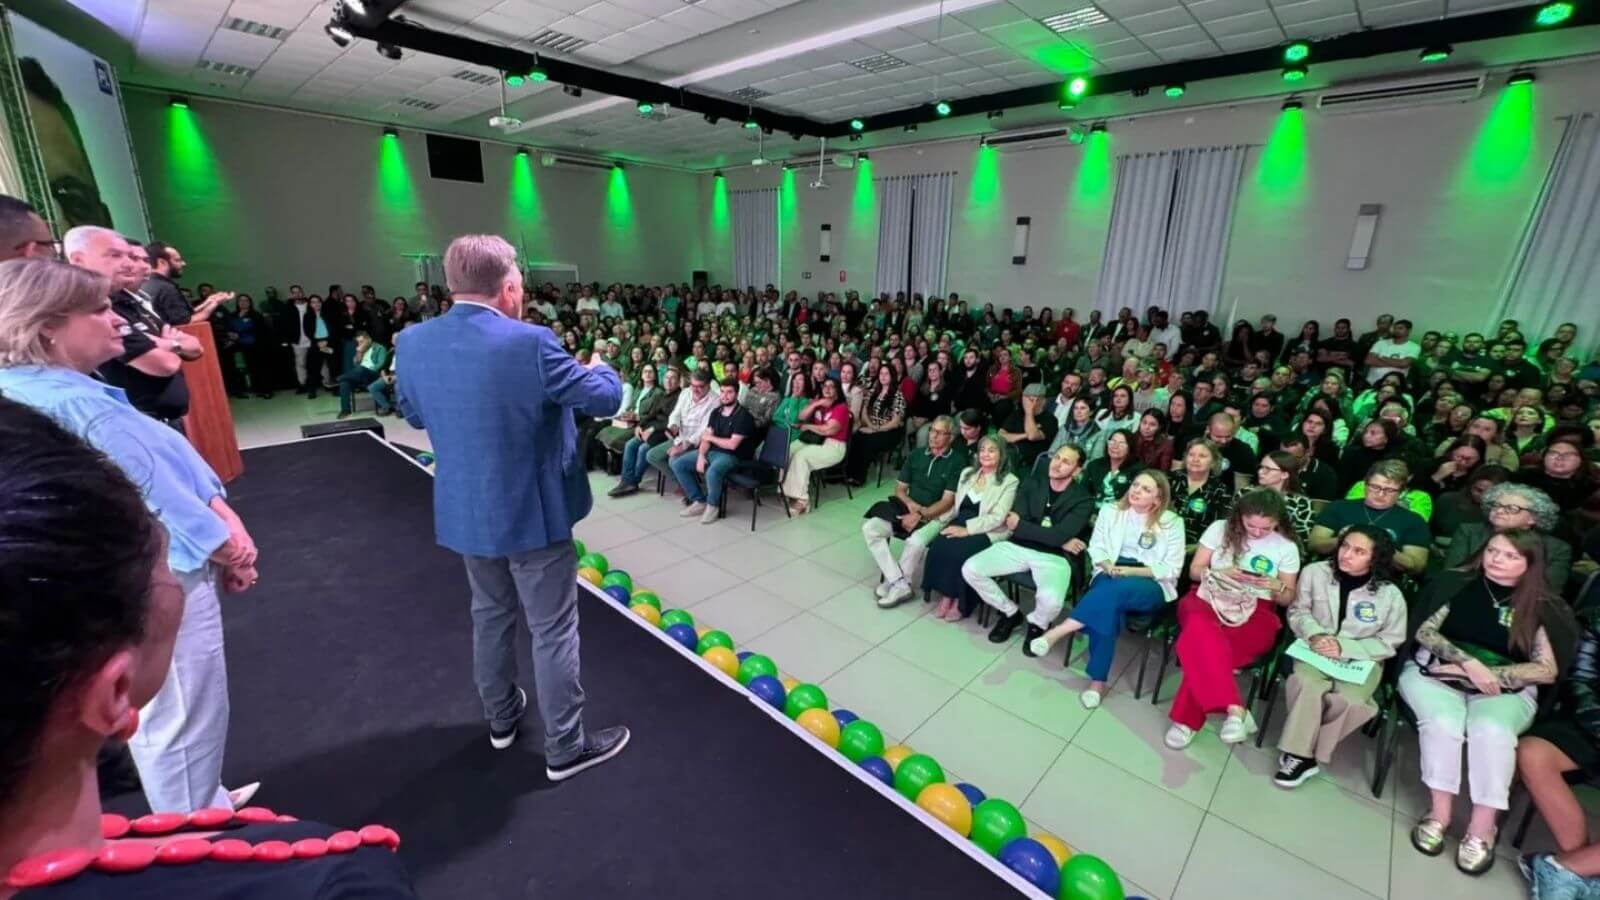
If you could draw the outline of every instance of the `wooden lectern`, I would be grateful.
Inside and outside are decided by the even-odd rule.
[[[187,438],[225,484],[230,482],[244,472],[227,393],[222,378],[217,346],[210,322],[194,322],[188,325],[178,326],[178,330],[195,337],[200,343],[204,352],[198,360],[184,362],[182,369],[190,393],[190,410],[184,421]]]

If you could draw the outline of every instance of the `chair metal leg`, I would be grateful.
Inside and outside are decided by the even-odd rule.
[[[1526,805],[1512,839],[1512,846],[1520,850],[1524,842],[1528,830],[1531,825],[1536,809],[1533,799],[1530,794],[1527,800]]]
[[[751,493],[752,504],[751,511],[751,524],[750,528],[753,533],[756,529],[757,512],[760,506],[759,491],[759,486],[752,488]]]
[[[1147,644],[1141,651],[1138,676],[1134,688],[1134,700],[1141,699],[1144,683],[1147,663],[1151,648]]]
[[[1261,748],[1276,705],[1276,696],[1275,681],[1268,683],[1263,699],[1265,706],[1261,720],[1258,725],[1258,729],[1255,744],[1256,748]]]
[[[1383,789],[1398,746],[1400,725],[1397,711],[1391,709],[1380,737],[1377,760],[1372,787],[1372,792],[1375,799],[1381,799]]]
[[[1068,635],[1065,652],[1063,660],[1063,668],[1069,668],[1073,657],[1073,648],[1077,635],[1077,631]]]
[[[1172,646],[1171,642],[1163,638],[1162,659],[1157,674],[1156,681],[1152,688],[1152,705],[1159,705],[1159,694],[1171,656]]]

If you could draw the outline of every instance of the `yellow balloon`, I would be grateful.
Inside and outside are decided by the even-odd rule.
[[[800,684],[797,679],[787,676],[783,676],[781,679],[781,683],[786,693],[791,692]]]
[[[587,581],[596,586],[600,586],[605,575],[592,567],[585,567],[579,569],[577,573],[579,577]]]
[[[840,736],[840,728],[836,719],[828,710],[817,708],[812,708],[801,713],[797,720],[798,724],[832,748],[837,748]]]
[[[946,783],[933,783],[923,788],[916,800],[917,805],[963,837],[969,836],[972,825],[972,807],[965,795],[954,786]]]
[[[888,763],[892,771],[897,770],[899,764],[906,758],[914,754],[914,751],[910,747],[903,745],[895,745],[885,749],[882,754],[882,758]]]
[[[1046,833],[1036,833],[1032,838],[1046,848],[1054,859],[1058,867],[1063,866],[1073,854],[1072,848],[1059,838],[1052,834]]]
[[[653,625],[659,627],[661,619],[660,611],[654,607],[644,603],[637,603],[630,606],[630,610],[641,618]]]
[[[739,666],[739,661],[735,652],[728,648],[719,646],[708,648],[702,657],[729,677],[736,677]]]

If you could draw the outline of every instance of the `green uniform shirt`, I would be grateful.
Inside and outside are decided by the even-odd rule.
[[[960,474],[969,463],[966,457],[950,448],[941,456],[935,457],[925,448],[919,448],[907,458],[900,471],[898,481],[908,486],[907,492],[912,501],[921,506],[929,506],[939,501],[945,492],[955,492]]]

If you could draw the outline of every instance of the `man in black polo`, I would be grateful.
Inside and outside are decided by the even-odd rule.
[[[894,606],[911,596],[910,582],[918,573],[903,573],[890,548],[890,539],[895,536],[903,540],[918,528],[946,511],[954,503],[954,493],[960,473],[967,464],[966,456],[951,449],[956,423],[949,415],[934,418],[929,428],[927,447],[910,454],[900,471],[893,496],[868,508],[861,530],[868,548],[885,579],[876,590],[879,606],[886,608]]]
[[[998,435],[1010,446],[1013,456],[1014,468],[1023,473],[1030,471],[1036,460],[1053,442],[1059,427],[1058,420],[1045,413],[1046,391],[1042,383],[1029,383],[1023,392],[1022,402],[1001,427]]]
[[[207,321],[219,305],[232,297],[231,293],[210,292],[194,309],[183,296],[176,282],[181,277],[186,265],[177,248],[157,240],[142,247],[148,257],[149,275],[142,279],[142,286],[138,288],[149,300],[155,311],[166,324],[174,326],[188,324],[192,321]]]
[[[688,518],[699,515],[702,524],[713,524],[718,518],[726,474],[739,462],[752,459],[755,449],[755,422],[751,413],[737,402],[738,382],[730,378],[719,387],[719,404],[712,412],[698,443],[698,452],[684,453],[673,458],[668,466],[683,489],[687,505],[679,515]],[[700,478],[705,478],[705,491],[700,488]]]

